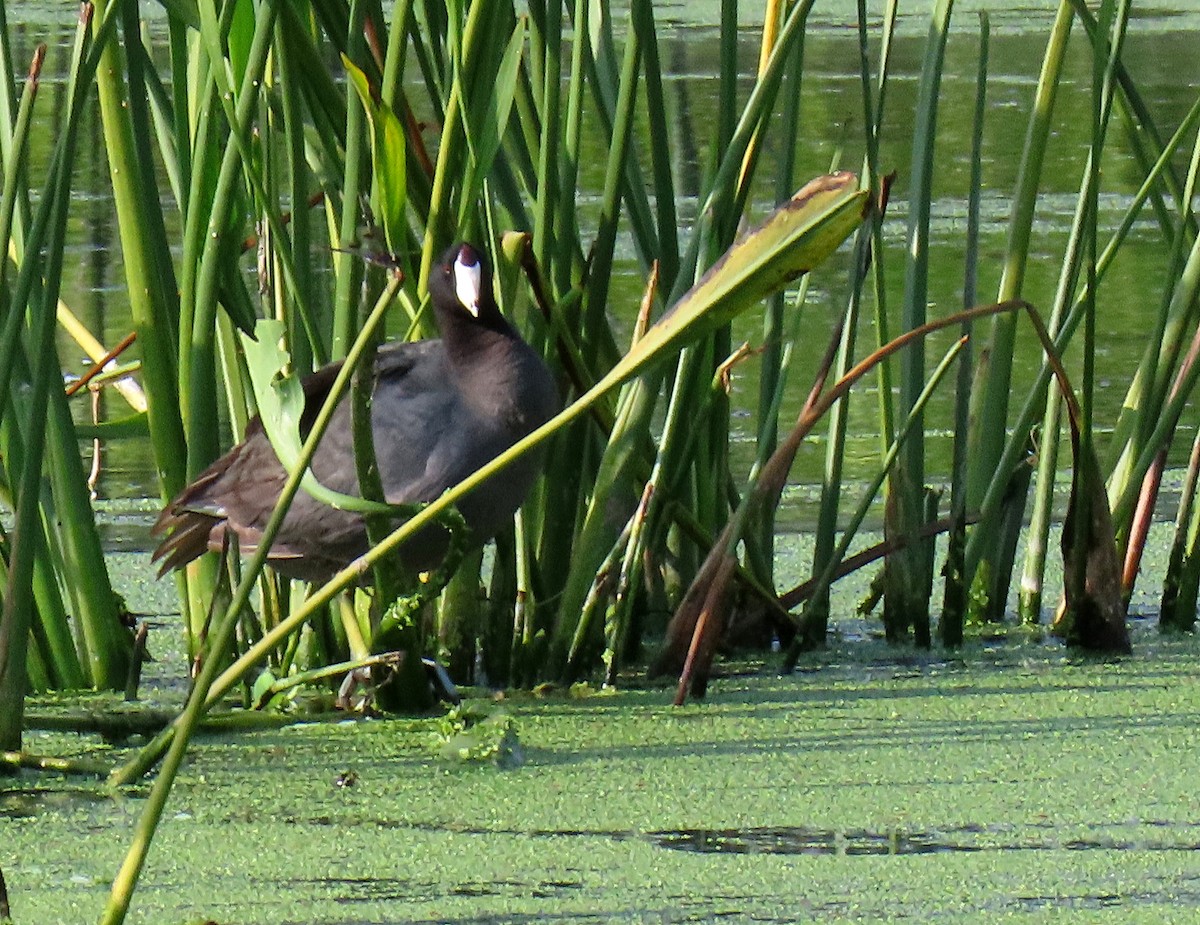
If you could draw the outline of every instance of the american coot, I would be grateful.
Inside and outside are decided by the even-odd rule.
[[[494,298],[490,271],[482,254],[468,243],[449,248],[432,271],[428,287],[442,339],[386,345],[377,354],[371,415],[377,461],[387,501],[395,503],[429,502],[549,419],[559,408],[556,385],[542,360],[501,315]],[[243,554],[255,548],[287,477],[257,418],[248,425],[245,439],[203,472],[164,509],[151,532],[166,535],[154,554],[163,572],[187,564],[207,550],[220,550],[227,530],[235,534]],[[329,507],[301,490],[297,493],[270,551],[269,561],[282,575],[321,581],[368,550],[367,534],[361,516]],[[533,450],[457,502],[475,542],[485,542],[504,526],[524,499],[541,466],[541,453]],[[311,469],[320,483],[340,493],[358,494],[349,400],[340,402],[314,456]],[[445,553],[447,536],[441,527],[431,525],[400,548],[402,564],[414,571],[433,568]],[[306,407],[301,429],[306,433],[340,366],[333,363],[304,379]]]

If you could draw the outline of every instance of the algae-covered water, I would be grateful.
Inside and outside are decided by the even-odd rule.
[[[448,762],[430,750],[435,721],[363,720],[199,740],[193,746],[135,896],[130,922],[309,923],[422,922],[1194,922],[1200,914],[1200,799],[1195,785],[1200,699],[1195,639],[1164,640],[1141,628],[1136,657],[1113,663],[1072,660],[1056,643],[974,643],[959,661],[914,655],[868,642],[830,651],[793,677],[777,678],[767,668],[715,681],[707,703],[672,709],[668,689],[510,699],[524,761],[514,768]],[[142,806],[142,792],[112,797],[44,776],[27,775],[0,791],[0,857],[17,925],[96,921]],[[123,752],[82,737],[29,733],[30,750],[119,758]]]

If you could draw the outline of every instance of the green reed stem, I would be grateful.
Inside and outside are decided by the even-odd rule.
[[[948,538],[942,613],[939,623],[939,635],[943,645],[952,648],[961,645],[967,606],[967,580],[964,569],[968,463],[969,410],[972,379],[972,324],[965,320],[960,332],[967,340],[960,355],[955,397],[954,433],[952,455],[950,515],[953,523]],[[977,302],[977,288],[983,137],[985,124],[990,36],[989,18],[986,12],[980,12],[980,32],[973,123],[966,237],[966,260],[963,289],[963,309],[969,308]]]

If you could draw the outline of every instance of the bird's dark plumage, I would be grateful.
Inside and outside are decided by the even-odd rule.
[[[450,248],[431,272],[429,289],[442,339],[386,345],[378,351],[371,413],[376,455],[386,499],[393,503],[430,502],[550,418],[559,408],[556,385],[544,363],[502,316],[495,302],[486,261],[476,249],[464,243]],[[244,440],[204,471],[163,510],[152,531],[166,536],[153,556],[164,572],[188,563],[207,550],[220,550],[227,530],[236,535],[243,553],[255,548],[287,477],[257,418],[249,424]],[[322,580],[367,551],[368,539],[362,517],[320,503],[300,489],[271,548],[270,563],[282,574],[310,580]],[[535,450],[501,471],[457,503],[476,541],[487,541],[514,515],[541,467],[541,454]],[[341,400],[314,456],[311,468],[318,482],[340,493],[359,495],[353,447],[349,400]],[[442,559],[447,541],[443,530],[435,526],[421,532],[400,548],[401,561],[412,570],[430,569]],[[339,368],[335,363],[305,378],[305,431],[327,393]]]

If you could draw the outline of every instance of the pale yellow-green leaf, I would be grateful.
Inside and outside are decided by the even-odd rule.
[[[301,451],[300,423],[305,407],[305,396],[300,381],[288,371],[291,358],[283,346],[284,323],[276,319],[260,319],[255,328],[255,339],[241,333],[243,347],[261,422],[276,455],[289,475],[297,469]],[[320,484],[310,470],[302,476],[301,488],[312,497],[335,508],[366,513],[396,513],[390,505],[376,504],[360,497],[339,493]]]
[[[383,102],[363,71],[343,55],[342,60],[348,76],[362,103],[371,127],[372,155],[373,170],[377,193],[374,205],[376,217],[382,226],[387,246],[393,251],[399,251],[403,238],[402,230],[405,217],[407,187],[405,133],[402,125],[392,109]]]
[[[856,175],[842,172],[815,178],[755,228],[743,235],[677,304],[657,321],[595,388],[598,392],[631,377],[672,350],[728,321],[825,260],[862,223],[868,192],[859,189]]]
[[[463,198],[464,210],[472,202],[479,186],[490,171],[508,122],[515,95],[522,51],[525,39],[525,19],[518,21],[495,71],[494,78],[481,87],[473,88],[458,87],[458,92],[465,93],[464,108],[464,126],[471,157],[464,186],[466,193]]]

